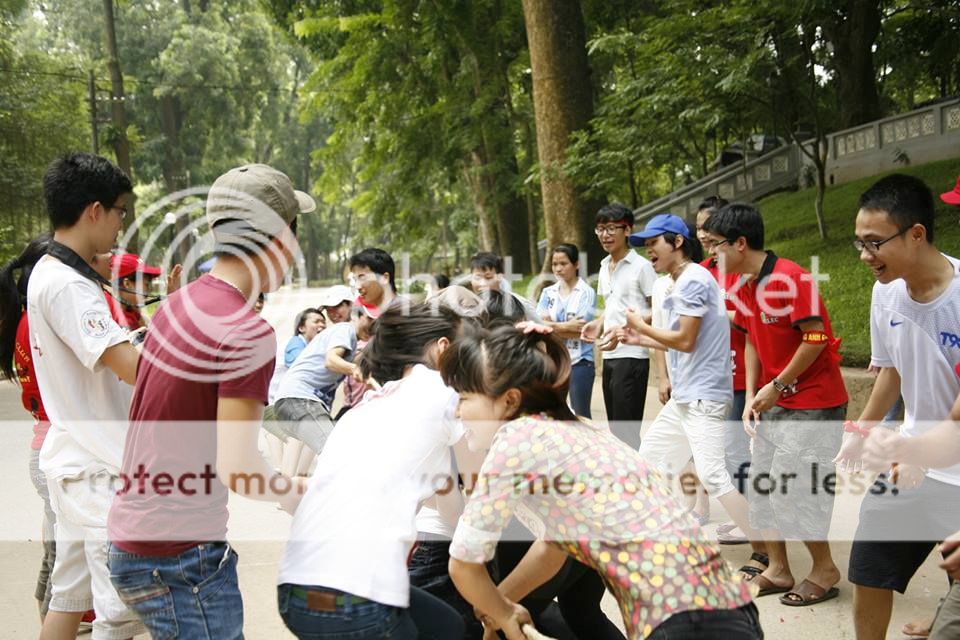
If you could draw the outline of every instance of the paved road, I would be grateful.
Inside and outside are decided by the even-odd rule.
[[[3,638],[35,638],[39,629],[33,593],[41,550],[38,540],[42,506],[29,480],[27,470],[30,424],[20,406],[17,389],[9,383],[0,384],[0,443],[0,501],[4,514],[0,521],[0,616]],[[230,537],[240,555],[239,573],[245,606],[245,635],[252,640],[268,640],[289,637],[277,613],[274,587],[279,556],[289,528],[290,517],[270,505],[232,496],[231,501]],[[854,639],[851,616],[852,588],[844,580],[839,599],[812,608],[790,608],[779,604],[774,597],[757,601],[768,639]],[[946,591],[945,575],[936,568],[936,559],[931,557],[918,573],[905,597],[898,597],[889,639],[904,637],[897,630],[912,617],[933,611],[938,597]],[[269,299],[263,315],[277,328],[279,339],[291,334],[295,312],[314,304],[322,290],[315,289],[294,293],[279,292]],[[834,535],[848,540],[856,525],[859,497],[839,496],[834,518]],[[798,576],[803,576],[810,566],[800,546],[791,544],[791,559]],[[740,566],[749,554],[745,546],[723,548],[724,557],[734,566]],[[840,541],[834,546],[837,563],[845,573],[850,543]],[[652,419],[660,407],[653,387],[648,395],[647,418]],[[603,608],[617,624],[621,624],[614,600],[608,595]],[[594,388],[594,416],[604,417],[599,384]],[[713,503],[714,518],[707,531],[722,521],[722,509]]]

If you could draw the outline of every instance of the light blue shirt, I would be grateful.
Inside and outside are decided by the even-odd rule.
[[[723,296],[719,286],[708,270],[692,262],[682,272],[671,291],[664,300],[663,309],[666,330],[679,330],[681,316],[701,318],[700,328],[693,351],[687,354],[670,348],[667,353],[667,360],[672,386],[672,396],[679,404],[705,400],[731,404],[733,398],[732,379],[732,361],[730,355],[730,327]]]
[[[284,352],[284,363],[287,368],[291,367],[296,359],[304,350],[308,344],[301,334],[292,337],[286,344]]]
[[[582,279],[578,278],[576,285],[567,297],[561,297],[560,286],[559,282],[543,289],[537,306],[536,313],[538,321],[546,315],[551,322],[563,322],[574,319],[581,319],[589,322],[595,317],[596,295],[593,289]],[[570,354],[572,365],[583,360],[594,361],[593,345],[577,339],[566,339],[565,343]]]
[[[277,400],[285,398],[295,398],[319,400],[330,410],[337,386],[345,376],[326,369],[326,354],[331,349],[341,347],[347,351],[342,358],[351,362],[357,346],[357,334],[352,322],[340,322],[322,331],[310,341],[285,375],[276,394]]]

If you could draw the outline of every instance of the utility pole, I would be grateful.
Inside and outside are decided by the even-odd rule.
[[[95,155],[99,153],[98,136],[98,118],[96,100],[96,89],[93,70],[88,71],[88,94],[90,115],[92,142],[92,151]]]
[[[118,166],[132,179],[129,142],[126,135],[127,127],[127,120],[125,110],[125,99],[122,74],[119,59],[116,37],[113,4],[113,0],[103,0],[105,28],[109,58],[108,63],[111,79],[111,114],[115,133],[113,146]],[[129,239],[127,249],[132,252],[138,252],[138,238],[135,232]],[[133,202],[128,204],[129,215],[125,221],[125,226],[129,227],[136,219]]]

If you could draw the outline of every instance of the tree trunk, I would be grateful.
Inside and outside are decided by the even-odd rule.
[[[133,180],[129,142],[127,138],[127,119],[125,109],[125,97],[122,73],[119,60],[115,28],[115,22],[113,8],[113,0],[103,0],[105,30],[108,50],[108,66],[111,78],[111,117],[115,132],[112,145],[117,161],[118,166]],[[128,215],[123,222],[126,230],[133,224],[134,230],[127,243],[126,249],[132,252],[139,252],[139,243],[137,229],[135,225],[136,217],[134,202],[130,201],[127,205]]]
[[[877,119],[882,116],[878,96],[873,56],[873,47],[881,29],[881,8],[878,0],[846,0],[841,6],[833,10],[833,19],[824,21],[824,32],[834,48],[832,60],[837,72],[838,94],[841,128],[847,128]]]
[[[592,220],[591,212],[587,211],[574,185],[562,172],[571,133],[588,125],[593,109],[591,81],[585,45],[585,29],[579,0],[522,0],[532,70],[533,92],[545,227],[549,247],[561,242],[573,242],[583,249]]]
[[[483,184],[484,178],[482,174],[484,163],[478,151],[473,151],[468,158],[468,165],[463,172],[473,200],[478,219],[479,243],[480,250],[499,253],[499,236],[496,227],[496,218],[488,200],[489,192]]]

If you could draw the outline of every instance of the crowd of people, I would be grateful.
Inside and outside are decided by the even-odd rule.
[[[529,300],[512,292],[500,256],[484,251],[471,258],[469,277],[438,278],[422,300],[398,293],[394,260],[383,248],[367,248],[349,258],[349,283],[333,286],[294,319],[292,336],[280,341],[259,311],[295,261],[297,221],[317,206],[282,173],[265,165],[242,165],[220,176],[210,189],[205,208],[217,258],[208,272],[189,282],[178,265],[165,274],[133,254],[113,250],[134,190],[128,176],[103,157],[78,152],[53,161],[42,181],[52,232],[36,238],[0,274],[0,373],[21,385],[23,404],[36,421],[29,462],[31,478],[44,503],[43,558],[36,591],[44,639],[73,638],[85,620],[96,638],[242,638],[244,619],[236,552],[227,540],[229,493],[276,504],[293,518],[277,576],[277,606],[286,627],[299,638],[529,638],[539,631],[557,639],[764,637],[754,599],[775,595],[784,607],[812,606],[837,597],[843,572],[834,561],[830,532],[840,473],[881,472],[865,492],[846,577],[854,585],[852,617],[857,640],[885,639],[894,601],[935,547],[950,580],[960,572],[960,444],[954,420],[960,419],[960,262],[935,248],[933,195],[922,180],[894,173],[864,191],[851,218],[855,249],[875,279],[870,312],[871,364],[879,373],[859,419],[849,420],[839,347],[815,274],[765,248],[764,221],[757,207],[710,197],[701,204],[694,225],[671,213],[654,216],[637,232],[632,210],[614,203],[597,211],[594,230],[605,252],[594,290],[575,244],[552,246],[548,258],[555,281]],[[944,603],[914,630],[935,639],[960,638],[960,587],[944,582]],[[801,541],[812,562],[802,580],[787,561],[789,540]],[[750,560],[736,571],[722,557],[718,544],[750,544]],[[649,424],[643,424],[652,357],[661,409]],[[709,500],[715,499],[731,519],[708,538]],[[590,405],[599,367],[606,420],[593,419]],[[599,607],[605,592],[617,600],[625,633]],[[892,425],[889,412],[902,397],[903,419]],[[960,183],[941,199],[960,207]]]

